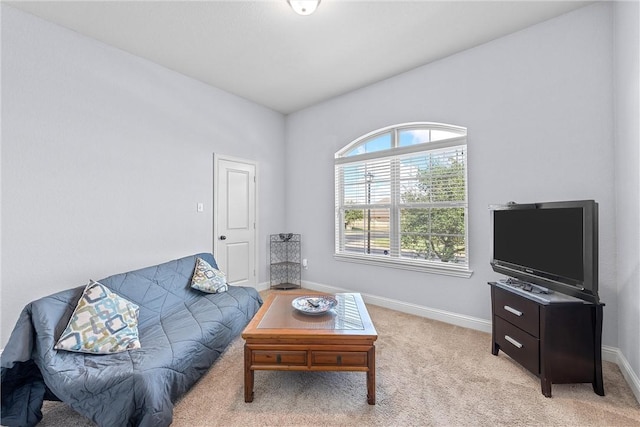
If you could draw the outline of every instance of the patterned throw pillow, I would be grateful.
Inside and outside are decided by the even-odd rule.
[[[191,287],[198,290],[209,293],[219,293],[227,291],[228,287],[225,274],[219,270],[214,268],[208,263],[201,258],[197,258],[194,272],[191,283]]]
[[[91,280],[85,289],[76,307],[66,328],[54,348],[58,350],[96,354],[111,354],[141,348],[138,336],[138,314],[139,306],[119,296],[103,285],[98,282]]]

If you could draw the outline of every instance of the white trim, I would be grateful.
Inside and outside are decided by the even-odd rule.
[[[255,288],[259,292],[267,290],[271,289],[270,288],[270,282],[261,282],[263,283],[258,283]]]
[[[618,348],[606,346],[602,345],[602,360],[615,363],[617,364],[618,362],[618,356],[619,352],[620,352]]]
[[[470,278],[473,272],[465,266],[456,266],[455,264],[439,263],[422,263],[411,261],[405,261],[398,258],[380,257],[379,259],[372,255],[362,256],[358,255],[338,254],[334,254],[334,259],[337,261],[374,265],[382,267],[393,268],[437,274],[466,278]]]
[[[604,346],[602,348],[602,354],[603,360],[609,361],[617,364],[626,381],[629,385],[638,402],[640,403],[640,379],[631,366],[619,348]]]
[[[364,302],[398,311],[447,323],[484,332],[491,333],[491,321],[482,319],[437,309],[422,306],[415,304],[373,295],[361,292]],[[309,289],[329,293],[352,292],[346,289],[304,281],[303,287]]]

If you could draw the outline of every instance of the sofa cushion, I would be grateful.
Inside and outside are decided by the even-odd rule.
[[[91,280],[84,290],[79,300],[66,328],[55,345],[54,349],[96,354],[111,354],[140,348],[137,325],[138,311],[138,306],[113,292],[101,283]]]
[[[227,291],[228,287],[225,274],[221,271],[213,267],[201,258],[197,258],[193,276],[191,280],[191,287],[198,290],[208,293],[218,293]]]

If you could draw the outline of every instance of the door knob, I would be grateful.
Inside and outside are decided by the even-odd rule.
[[[218,238],[221,240],[226,240],[227,237],[224,235],[222,235]]]

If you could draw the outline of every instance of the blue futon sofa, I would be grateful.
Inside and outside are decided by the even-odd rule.
[[[114,292],[139,306],[138,329],[141,348],[108,355],[95,355],[58,350],[54,346],[68,322],[84,287],[59,292],[30,303],[23,310],[1,358],[2,382],[2,426],[36,425],[42,418],[41,408],[44,399],[60,400],[101,426],[169,426],[173,416],[173,403],[201,377],[235,337],[240,333],[263,303],[255,288],[230,286],[226,292],[210,294],[191,289],[190,283],[197,257],[217,268],[212,254],[202,253],[150,267],[108,277],[98,281]]]

